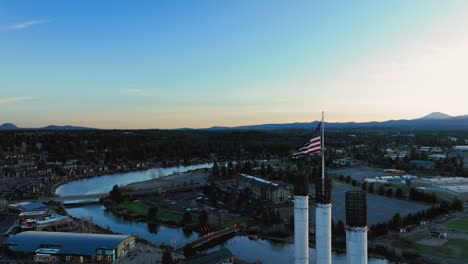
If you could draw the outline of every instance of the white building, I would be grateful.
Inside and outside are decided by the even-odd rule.
[[[444,195],[453,196],[457,197],[462,200],[468,201],[468,178],[460,177],[442,177],[438,176],[433,178],[423,178],[415,180],[412,180],[411,185],[418,187],[422,190],[429,192],[432,192]]]
[[[341,159],[336,159],[332,161],[333,165],[342,166],[353,166],[357,164],[358,163],[354,162],[351,158],[345,158]]]
[[[442,154],[430,154],[429,156],[428,154],[428,159],[431,160],[435,161],[444,160],[446,157],[446,155]]]

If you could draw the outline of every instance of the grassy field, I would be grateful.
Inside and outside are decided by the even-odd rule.
[[[183,219],[183,215],[179,213],[163,210],[159,209],[157,215],[159,216],[157,217],[163,218],[169,220],[175,221],[177,222],[182,220]],[[193,221],[197,221],[198,219],[198,215],[193,215],[192,218]]]
[[[120,204],[119,207],[142,215],[147,215],[148,211],[149,208],[137,202],[135,202],[126,200]],[[163,219],[175,221],[181,221],[183,218],[183,214],[169,211],[161,209],[159,209],[157,213],[158,217]],[[198,219],[198,215],[193,215],[193,221],[197,221]]]
[[[392,243],[393,246],[406,250],[410,249],[415,250],[421,254],[429,255],[439,257],[445,258],[449,258],[468,259],[468,240],[451,238],[448,239],[447,243],[440,247],[418,244],[417,242],[427,236],[427,231],[414,234],[406,239],[395,240]]]
[[[447,227],[452,228],[458,229],[466,231],[468,231],[468,217],[461,219],[451,222],[447,224]]]
[[[126,200],[119,205],[120,208],[135,212],[136,213],[144,215],[147,215],[148,211],[148,208],[145,206],[137,202],[134,202]]]

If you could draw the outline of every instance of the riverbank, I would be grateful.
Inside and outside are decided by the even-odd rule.
[[[140,168],[121,170],[117,170],[109,172],[110,171],[89,174],[83,175],[85,174],[81,174],[70,176],[66,176],[57,182],[53,183],[49,188],[49,193],[45,195],[48,197],[57,196],[56,191],[60,186],[71,182],[96,177],[108,175],[113,175],[117,174],[133,172],[144,171],[151,169],[155,169],[153,168],[146,168],[140,167]],[[159,167],[154,167],[157,168]]]
[[[144,181],[137,182],[125,185],[122,189],[124,191],[137,191],[156,190],[160,189],[161,190],[172,188],[178,186],[198,184],[203,185],[207,183],[209,176],[207,169],[198,169],[191,171],[187,172],[168,175],[161,175],[156,178]]]

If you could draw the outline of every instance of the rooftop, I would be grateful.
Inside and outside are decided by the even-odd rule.
[[[10,208],[16,208],[20,210],[22,211],[20,212],[33,211],[37,211],[46,208],[46,206],[44,203],[40,202],[20,202],[22,203],[18,203],[9,205]]]
[[[279,184],[277,183],[260,178],[245,174],[241,174],[241,176],[251,179],[253,179],[253,180],[267,184],[269,184],[275,186],[279,186]]]
[[[45,245],[49,248],[54,248],[59,249],[59,254],[82,255],[91,255],[95,254],[96,249],[115,249],[124,239],[131,237],[130,235],[117,235],[101,234],[79,233],[53,232],[27,231],[9,237],[3,244],[16,245],[10,250],[17,252],[33,252],[44,247]]]

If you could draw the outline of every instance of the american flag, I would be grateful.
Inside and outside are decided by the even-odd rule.
[[[321,128],[322,122],[320,122],[314,132],[310,141],[306,143],[303,147],[293,154],[292,158],[296,159],[306,155],[308,155],[319,152],[321,149]]]

